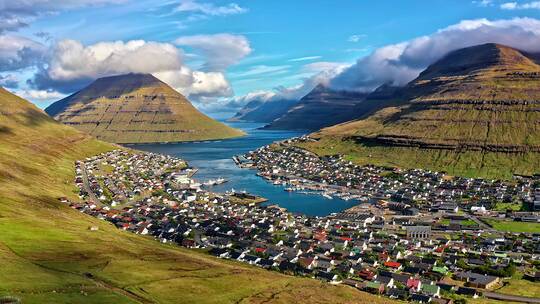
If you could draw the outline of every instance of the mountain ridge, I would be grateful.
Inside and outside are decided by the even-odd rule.
[[[363,101],[367,93],[353,92],[332,89],[324,85],[319,84],[283,115],[264,127],[264,129],[282,130],[315,130],[353,119],[359,116],[354,110],[355,106]]]
[[[276,99],[265,100],[256,99],[251,101],[247,104],[234,115],[229,121],[242,121],[264,123],[270,123],[276,119],[282,116],[291,108],[299,102],[298,100]]]
[[[540,157],[540,108],[540,66],[523,52],[506,46],[495,44],[483,44],[462,49],[451,52],[427,68],[415,79],[403,87],[375,102],[371,102],[373,108],[369,110],[359,119],[323,129],[312,136],[321,139],[340,136],[341,143],[356,151],[358,158],[367,163],[389,164],[385,157],[399,159],[410,153],[409,158],[391,162],[397,166],[423,167],[421,152],[434,154],[430,168],[474,175],[478,172],[492,172],[497,177],[505,168],[509,172],[532,174],[534,170],[526,166],[539,163]],[[460,155],[466,155],[470,159],[469,168],[477,167],[477,172],[467,173],[466,167],[455,171],[451,166],[461,166]],[[362,105],[370,104],[370,96]],[[510,168],[505,162],[514,164]]]

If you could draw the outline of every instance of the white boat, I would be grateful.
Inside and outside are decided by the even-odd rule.
[[[324,193],[323,192],[322,196],[328,199],[332,199],[332,196],[328,195],[330,194]]]

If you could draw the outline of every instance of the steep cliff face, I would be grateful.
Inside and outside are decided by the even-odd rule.
[[[399,159],[391,154],[398,153],[402,156],[413,150],[415,159],[421,152],[426,153],[434,150],[455,152],[453,162],[459,163],[459,153],[467,152],[470,157],[478,160],[479,166],[490,165],[484,161],[483,153],[502,153],[496,155],[500,160],[517,159],[516,154],[528,153],[528,162],[538,162],[540,148],[540,67],[531,56],[509,47],[495,44],[485,44],[454,51],[430,66],[408,85],[376,100],[368,96],[366,102],[361,106],[371,105],[372,107],[362,119],[327,128],[313,136],[321,138],[339,137],[348,142],[353,142],[368,155],[376,155],[375,150],[394,148],[391,152],[387,151],[385,157]],[[441,156],[439,160],[433,162],[435,167],[448,161],[447,157]],[[414,161],[408,160],[404,161],[422,167],[422,161],[420,157]],[[385,162],[372,156],[372,162]],[[397,161],[396,166],[403,162]]]
[[[241,131],[229,127],[208,117],[197,110],[186,98],[166,84],[149,74],[127,74],[98,79],[87,87],[76,93],[52,104],[45,111],[57,120],[92,135],[101,140],[117,143],[171,142],[228,138],[243,135]]]
[[[453,52],[429,67],[417,78],[396,94],[394,106],[384,108],[361,120],[325,131],[338,133],[344,129],[349,135],[358,137],[358,141],[368,141],[372,144],[377,143],[385,145],[418,146],[430,148],[487,150],[508,152],[535,151],[540,150],[540,134],[538,130],[540,119],[540,66],[515,49],[495,44],[488,44],[464,49]]]
[[[355,107],[362,102],[367,94],[355,92],[337,91],[321,85],[319,85],[304,97],[284,115],[274,121],[264,128],[271,129],[308,130],[315,130],[347,121],[358,117],[358,113],[354,111]]]

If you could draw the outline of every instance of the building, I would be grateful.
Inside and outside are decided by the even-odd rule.
[[[454,275],[455,278],[466,283],[467,286],[486,289],[491,289],[498,285],[500,278],[495,276],[484,275],[468,271],[469,272],[459,272]]]
[[[407,238],[409,239],[416,240],[429,239],[431,236],[431,227],[429,226],[408,226],[407,228],[406,226]]]

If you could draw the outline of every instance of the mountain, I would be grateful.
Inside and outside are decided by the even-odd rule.
[[[325,153],[321,147],[329,144],[337,150],[348,149],[359,162],[406,167],[423,167],[457,174],[499,177],[509,177],[512,173],[525,174],[536,173],[540,160],[540,67],[530,55],[506,46],[495,44],[485,44],[453,51],[430,66],[406,86],[376,100],[369,95],[362,106],[371,105],[371,109],[360,119],[324,129],[314,136],[321,139],[317,148],[321,153]],[[331,138],[334,144],[328,143]],[[342,140],[336,141],[337,136]]]
[[[329,88],[323,85],[318,85],[309,93],[283,115],[265,127],[265,129],[304,130],[317,130],[321,128],[333,125],[359,117],[354,111],[355,106],[362,102],[367,94],[363,93],[340,91]]]
[[[228,121],[245,121],[252,122],[269,123],[282,116],[291,108],[298,103],[298,100],[285,100],[281,99],[275,100],[269,100],[265,101],[263,100],[257,99],[251,101],[247,104],[233,117]]]
[[[159,242],[150,238],[120,230],[108,222],[83,214],[58,201],[59,196],[76,201],[74,161],[120,147],[99,141],[88,135],[57,122],[29,102],[0,88],[0,196],[0,299],[7,303],[7,296],[16,297],[23,303],[258,303],[290,302],[311,303],[314,299],[327,303],[391,303],[386,300],[342,286],[334,286],[312,279],[292,277],[240,263],[218,259],[203,253]]]
[[[197,110],[186,98],[166,84],[150,74],[127,74],[98,79],[82,90],[52,104],[44,110],[57,120],[92,135],[101,140],[117,143],[136,143],[173,142],[229,138],[244,135],[241,131],[229,127],[208,117]]]

